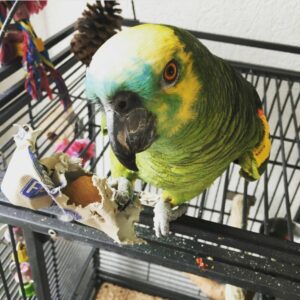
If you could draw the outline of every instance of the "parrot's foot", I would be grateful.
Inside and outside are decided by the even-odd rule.
[[[153,218],[155,233],[157,237],[165,236],[169,234],[169,222],[175,220],[179,217],[183,215],[187,210],[187,205],[181,205],[175,208],[172,208],[171,204],[169,201],[161,199],[155,206],[154,209],[154,218]]]
[[[121,177],[119,178],[110,180],[109,183],[110,186],[115,189],[114,199],[118,205],[120,211],[126,208],[133,198],[133,191],[132,186],[129,180],[125,178]]]

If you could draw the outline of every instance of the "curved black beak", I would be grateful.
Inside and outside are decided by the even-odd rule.
[[[111,105],[106,108],[107,127],[111,146],[113,151],[120,162],[127,168],[134,171],[138,171],[136,163],[136,154],[149,148],[155,139],[155,119],[152,113],[146,110],[142,105],[137,94],[130,92],[120,92],[113,100]]]

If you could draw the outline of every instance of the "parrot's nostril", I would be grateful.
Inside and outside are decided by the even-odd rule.
[[[120,101],[118,104],[118,109],[121,111],[125,110],[127,107],[127,102],[125,101]]]
[[[134,109],[142,107],[142,105],[141,101],[139,97],[136,93],[129,91],[119,91],[111,100],[111,108],[121,115],[125,115],[127,114]]]

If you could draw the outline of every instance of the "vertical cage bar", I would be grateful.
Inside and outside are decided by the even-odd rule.
[[[264,177],[264,234],[267,235],[269,234],[269,208],[268,201],[269,203],[268,186],[268,178],[267,171],[268,173],[268,169],[267,165],[265,170]]]
[[[95,286],[97,286],[99,285],[101,280],[100,279],[100,255],[99,251],[101,250],[97,249],[96,249],[94,254],[93,257],[93,263],[95,278]]]
[[[137,20],[136,16],[135,7],[134,0],[131,0],[132,11],[134,20]]]
[[[209,220],[212,221],[213,221],[213,217],[215,212],[217,211],[216,208],[219,193],[222,182],[223,176],[224,172],[217,180],[218,180],[217,190],[216,188],[215,196],[213,202],[213,207],[212,207],[210,216]],[[225,183],[226,183],[224,179],[224,185],[225,187]],[[219,211],[218,212],[219,214]]]
[[[51,254],[53,262],[54,274],[55,285],[56,293],[57,300],[59,300],[61,299],[60,290],[60,285],[59,276],[58,267],[57,258],[55,242],[51,239],[50,238],[51,250]]]
[[[201,196],[201,201],[198,214],[198,218],[202,218],[202,217],[204,210],[206,200],[207,190],[208,189],[205,189]]]
[[[8,227],[10,238],[13,254],[16,266],[17,274],[19,281],[20,288],[22,296],[22,297],[24,300],[26,299],[26,295],[24,287],[23,282],[22,276],[20,268],[20,264],[17,251],[13,230],[11,225],[8,225]]]
[[[268,167],[267,165],[265,170],[264,177],[264,234],[267,235],[268,235],[269,231],[269,214],[268,195]],[[267,104],[266,97],[267,85],[266,78],[264,75],[264,91],[263,100],[264,112],[266,116],[267,114]],[[268,84],[270,82],[270,78],[269,80]]]
[[[9,290],[5,276],[4,270],[3,269],[1,259],[0,261],[0,276],[2,279],[4,290],[7,300],[10,300],[11,299]]]
[[[151,263],[148,263],[147,268],[146,281],[149,281],[150,277],[151,265]]]
[[[226,171],[225,178],[223,193],[222,198],[221,210],[219,219],[219,223],[223,223],[225,209],[225,205],[227,196],[227,192],[229,181],[229,173],[230,167],[228,167]]]
[[[247,194],[248,186],[248,182],[245,178],[244,182],[244,186],[243,199],[243,206],[242,225],[242,229],[246,230],[247,228],[247,222],[248,206],[248,201]]]
[[[96,116],[95,104],[91,103],[89,103],[88,106],[88,120],[89,118],[88,125],[89,140],[90,138],[92,141],[94,134],[95,136],[95,114]]]
[[[296,214],[294,219],[296,223],[297,222],[300,223],[300,207],[299,207]]]
[[[28,111],[30,126],[33,128],[31,129],[35,129],[34,118],[32,110],[32,104],[30,100],[28,103]]]
[[[46,300],[51,299],[51,295],[49,285],[45,260],[44,252],[43,248],[42,235],[34,232],[27,228],[24,228],[24,235],[28,254],[29,260],[31,266],[36,292],[37,298],[42,300]]]

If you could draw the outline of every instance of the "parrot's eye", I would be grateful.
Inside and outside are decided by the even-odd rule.
[[[178,72],[178,67],[176,61],[172,60],[166,65],[166,66],[163,73],[163,77],[165,81],[165,82],[169,84],[174,82],[177,78]]]

